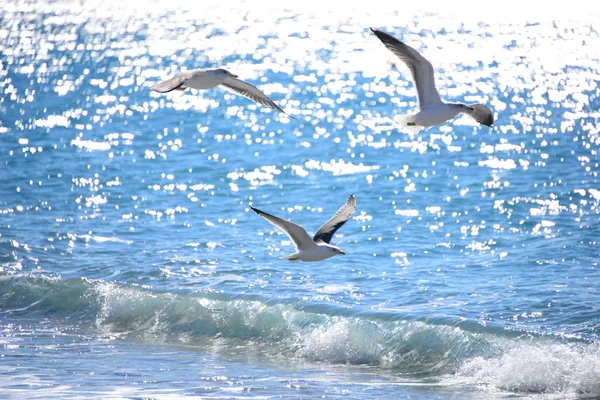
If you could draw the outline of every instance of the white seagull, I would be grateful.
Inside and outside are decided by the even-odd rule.
[[[249,83],[239,79],[237,75],[235,75],[224,69],[220,68],[216,69],[195,69],[182,72],[171,78],[161,81],[150,89],[160,93],[166,93],[175,90],[184,90],[190,88],[201,90],[211,89],[220,85],[238,94],[248,98],[258,103],[269,107],[285,114],[285,112],[256,87]]]
[[[444,123],[461,113],[465,113],[481,124],[491,127],[494,121],[493,112],[486,106],[482,104],[475,104],[467,105],[460,103],[443,103],[435,86],[433,65],[419,53],[419,52],[395,38],[379,30],[371,28],[372,32],[382,41],[385,46],[407,65],[410,70],[417,92],[419,104],[419,113],[405,116],[401,119],[402,128],[411,133],[418,133],[421,129]]]
[[[356,208],[356,200],[354,195],[351,195],[343,206],[337,211],[333,217],[320,228],[312,239],[303,227],[269,214],[250,206],[252,210],[288,235],[295,245],[297,252],[285,258],[289,260],[297,260],[305,262],[311,262],[320,261],[340,254],[345,256],[345,252],[338,248],[329,244],[335,232],[349,220]]]

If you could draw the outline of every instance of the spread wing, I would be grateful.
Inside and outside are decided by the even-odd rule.
[[[250,206],[252,210],[285,233],[293,242],[298,250],[301,250],[317,246],[317,245],[309,236],[304,228],[291,222],[269,214]]]
[[[238,94],[248,98],[258,103],[269,107],[287,115],[284,111],[271,100],[261,91],[257,88],[249,83],[232,77],[228,77],[221,85]]]
[[[315,235],[313,239],[314,242],[323,241],[321,242],[329,243],[337,230],[349,220],[356,208],[356,199],[354,195],[351,195],[343,206],[335,213],[333,217],[322,226]]]
[[[434,71],[430,62],[426,59],[416,50],[393,37],[379,30],[371,29],[374,34],[382,41],[384,45],[398,57],[402,61],[407,65],[411,73],[417,91],[420,109],[426,108],[430,106],[440,104],[441,100],[435,86]]]
[[[198,72],[198,70],[192,70],[188,71],[185,71],[178,74],[171,78],[162,81],[157,84],[150,89],[160,93],[165,93],[181,88],[184,83]]]

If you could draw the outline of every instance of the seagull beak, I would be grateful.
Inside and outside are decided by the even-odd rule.
[[[345,252],[340,250],[340,254],[342,255],[346,255],[346,253]]]
[[[233,77],[235,78],[239,78],[237,77],[239,76],[234,74]]]

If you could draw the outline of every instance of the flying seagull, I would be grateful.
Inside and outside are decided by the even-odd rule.
[[[371,28],[372,32],[382,41],[384,45],[402,61],[410,70],[417,92],[419,104],[419,112],[415,114],[404,116],[401,121],[402,127],[409,132],[416,133],[425,128],[444,123],[461,113],[465,113],[481,124],[491,127],[494,121],[493,112],[486,106],[482,104],[475,104],[467,105],[460,103],[443,103],[435,86],[433,65],[419,53],[419,52],[395,38],[379,30]]]
[[[269,214],[250,206],[252,210],[288,235],[295,245],[297,252],[287,257],[288,260],[297,260],[305,262],[311,262],[320,261],[340,254],[345,256],[345,252],[338,248],[329,244],[335,232],[348,221],[356,209],[356,199],[354,195],[351,195],[343,206],[335,213],[333,217],[320,228],[312,239],[303,227]]]
[[[220,85],[238,94],[248,98],[258,103],[269,107],[285,114],[285,112],[256,87],[249,83],[239,79],[237,75],[235,75],[224,69],[220,68],[216,69],[195,69],[182,72],[171,78],[161,81],[150,89],[160,93],[166,93],[175,90],[184,90],[190,88],[201,90],[211,89]]]

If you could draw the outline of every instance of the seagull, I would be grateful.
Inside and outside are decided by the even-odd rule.
[[[346,253],[337,247],[330,245],[329,243],[336,231],[348,221],[354,212],[356,207],[356,199],[354,195],[350,195],[346,203],[335,213],[333,217],[320,228],[312,239],[303,227],[269,214],[250,206],[252,210],[288,235],[290,239],[294,242],[297,252],[285,258],[291,261],[297,260],[305,262],[314,262],[323,260],[338,255],[345,255]]]
[[[460,113],[465,113],[481,124],[491,127],[494,121],[493,113],[488,107],[482,104],[475,104],[467,105],[460,103],[443,103],[435,86],[433,65],[416,50],[384,32],[371,28],[371,30],[391,52],[395,54],[410,70],[417,92],[419,104],[419,112],[415,114],[404,116],[401,120],[402,127],[409,132],[416,134],[422,129],[441,124],[455,117]]]
[[[250,83],[240,80],[237,76],[222,68],[216,69],[195,69],[182,72],[171,78],[161,81],[150,89],[160,93],[167,93],[176,90],[184,90],[190,88],[201,90],[211,89],[220,85],[238,94],[248,98],[258,103],[269,107],[287,115],[284,111],[271,100],[261,91]]]

